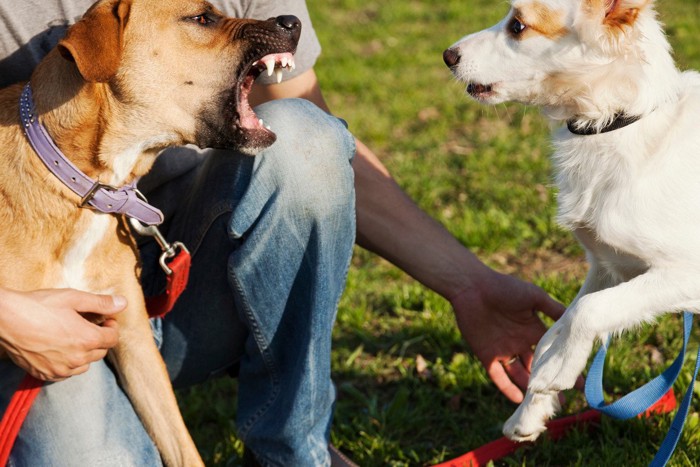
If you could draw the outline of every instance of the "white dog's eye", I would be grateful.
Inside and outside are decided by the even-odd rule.
[[[523,33],[527,26],[521,22],[517,17],[513,17],[508,24],[507,29],[516,37]]]

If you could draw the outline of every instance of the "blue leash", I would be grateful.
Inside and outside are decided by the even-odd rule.
[[[684,334],[682,349],[672,364],[661,374],[648,383],[609,405],[604,402],[602,379],[607,345],[603,345],[597,353],[589,370],[585,386],[585,394],[590,406],[608,416],[618,419],[626,419],[631,418],[643,412],[656,402],[672,387],[682,368],[693,323],[693,313],[683,312]],[[689,409],[693,394],[694,384],[700,365],[700,349],[699,351],[692,380],[669,430],[650,466],[657,467],[666,465],[675,449],[681,434]]]

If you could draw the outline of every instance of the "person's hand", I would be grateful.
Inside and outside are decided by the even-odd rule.
[[[99,295],[68,289],[41,290],[29,292],[19,292],[0,288],[0,350],[5,350],[13,362],[38,379],[48,381],[59,381],[86,372],[90,364],[103,358],[109,349],[118,343],[118,326],[112,316],[126,308],[126,299],[120,296]]]
[[[516,403],[523,401],[523,390],[527,387],[534,351],[534,347],[547,329],[535,312],[540,311],[556,320],[563,314],[565,307],[549,297],[543,290],[536,286],[513,277],[490,270],[482,274],[478,286],[463,291],[450,299],[454,309],[460,331],[474,353],[484,366],[488,374],[498,388],[507,398]]]

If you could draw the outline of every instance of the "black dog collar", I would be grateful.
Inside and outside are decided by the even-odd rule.
[[[627,126],[638,121],[643,117],[639,116],[629,116],[623,113],[618,113],[612,122],[599,130],[597,130],[590,125],[580,128],[575,125],[576,119],[573,118],[567,121],[567,127],[570,132],[577,135],[592,135],[610,132]]]

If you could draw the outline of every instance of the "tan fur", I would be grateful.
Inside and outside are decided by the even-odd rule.
[[[564,25],[561,12],[554,10],[539,2],[535,1],[528,5],[525,5],[521,8],[514,8],[514,16],[522,21],[528,28],[520,37],[521,41],[534,34],[539,34],[548,38],[555,40],[566,35],[569,31]]]
[[[584,5],[586,9],[593,17],[597,18],[603,15],[603,25],[609,29],[610,33],[617,34],[623,33],[627,28],[633,26],[637,19],[640,11],[647,7],[651,0],[587,0]]]
[[[632,26],[636,20],[638,16],[639,12],[639,8],[631,8],[627,9],[624,9],[620,11],[614,11],[606,17],[604,24],[611,28],[616,28],[622,30],[623,27],[628,26]]]
[[[111,4],[97,4],[86,13],[84,20],[75,25],[68,33],[62,43],[71,57],[76,58],[76,63],[83,77],[90,81],[99,82],[106,82],[116,73],[120,63],[123,43],[123,31],[128,18],[131,2],[123,1],[117,5],[116,14],[112,14],[108,11],[102,11],[112,8]]]
[[[37,113],[56,145],[89,177],[120,186],[148,172],[158,152],[167,146],[200,142],[197,115],[208,109],[219,109],[231,103],[216,101],[216,97],[231,88],[249,42],[242,27],[263,25],[275,35],[274,23],[226,18],[207,3],[196,0],[102,0],[87,12],[83,19],[70,29],[65,39],[38,66],[31,78]],[[18,105],[22,84],[0,90],[0,224],[0,285],[17,290],[70,287],[101,293],[122,294],[128,298],[129,308],[117,316],[121,341],[110,353],[122,384],[167,465],[191,467],[203,464],[181,418],[164,364],[152,337],[138,276],[138,254],[122,218],[78,208],[79,198],[48,171],[29,145],[20,126]],[[208,11],[220,18],[214,27],[202,27],[181,20]],[[71,264],[71,253],[82,259]],[[295,43],[282,51],[294,51]]]

